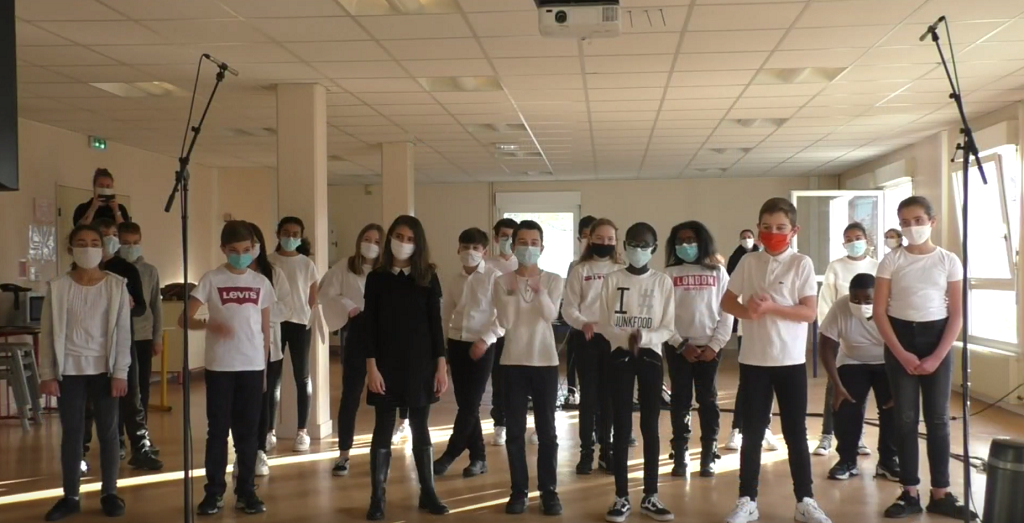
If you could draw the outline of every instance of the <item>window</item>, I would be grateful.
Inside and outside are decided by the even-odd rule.
[[[811,257],[819,283],[823,278],[824,273],[831,261],[848,255],[844,247],[843,231],[850,223],[859,222],[866,228],[869,246],[868,255],[878,259],[885,253],[879,250],[883,233],[881,213],[884,207],[883,191],[839,190],[820,190],[818,191],[792,191],[791,198],[798,211],[798,219],[800,229],[795,241],[796,250]]]
[[[531,193],[499,193],[495,194],[496,218],[511,218],[517,221],[532,220],[540,224],[544,233],[544,250],[538,263],[541,269],[566,277],[570,263],[579,255],[576,230],[580,214],[580,192],[533,192]]]
[[[973,164],[969,173],[968,214],[968,240],[967,251],[969,264],[966,276],[969,283],[969,342],[1006,350],[1017,351],[1018,335],[1017,320],[1018,314],[1016,284],[1018,243],[1021,211],[1020,192],[1020,167],[1016,146],[1003,146],[984,153],[980,158],[988,183],[983,185],[977,166]],[[963,170],[953,172],[952,183],[958,209],[957,217],[963,238],[962,212],[964,199],[963,190]]]
[[[883,228],[887,231],[894,228],[898,230],[900,229],[897,209],[900,203],[913,195],[913,185],[911,177],[904,177],[886,184],[882,187],[884,192],[884,203]],[[882,252],[887,252],[884,248]]]

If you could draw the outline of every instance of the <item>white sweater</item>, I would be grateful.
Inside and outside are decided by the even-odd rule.
[[[602,284],[605,276],[625,267],[608,258],[607,260],[593,260],[576,263],[571,269],[566,282],[566,286],[561,309],[563,319],[571,326],[580,331],[586,323],[598,323],[601,318],[601,310]]]
[[[563,291],[563,280],[559,275],[542,270],[539,277],[540,292],[535,294],[529,287],[528,280],[513,273],[503,275],[495,280],[493,298],[496,309],[499,326],[505,329],[505,343],[500,365],[545,366],[557,366],[559,362],[552,324],[558,317],[558,304],[561,300]]]
[[[734,317],[721,310],[721,301],[727,289],[729,278],[725,267],[719,265],[714,270],[693,264],[685,264],[666,268],[665,273],[671,278],[674,288],[675,310],[675,336],[668,342],[675,347],[687,339],[696,346],[707,346],[717,352],[730,340]]]
[[[675,334],[675,305],[672,282],[668,276],[663,273],[650,269],[643,275],[633,275],[623,268],[605,276],[603,280],[601,318],[597,330],[609,341],[612,349],[628,347],[629,334],[638,330],[641,335],[639,346],[661,353],[662,344],[671,339]]]
[[[67,330],[67,316],[68,300],[73,282],[69,273],[48,282],[45,300],[42,312],[39,357],[39,380],[62,379],[64,365]],[[112,378],[127,379],[131,358],[132,333],[130,314],[130,303],[125,278],[107,272],[104,280],[97,285],[107,285],[108,306],[109,314],[106,328],[109,345],[105,347],[108,365],[108,372]]]
[[[369,266],[363,266],[362,274],[357,275],[351,272],[348,267],[348,259],[344,259],[333,266],[321,280],[319,285],[318,300],[322,307],[325,320],[330,330],[337,330],[347,325],[351,310],[364,308],[364,293],[367,274],[374,269]]]
[[[878,260],[868,257],[858,261],[853,260],[848,257],[842,257],[831,262],[827,267],[817,301],[817,317],[819,324],[823,322],[836,300],[848,294],[850,283],[853,277],[860,273],[875,275],[879,264]]]

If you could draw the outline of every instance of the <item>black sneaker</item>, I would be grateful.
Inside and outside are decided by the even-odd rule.
[[[133,469],[152,471],[158,471],[162,469],[164,465],[163,462],[158,459],[148,450],[133,454],[128,463]]]
[[[628,498],[620,498],[616,497],[611,508],[606,513],[605,520],[612,523],[624,523],[631,513],[631,505]]]
[[[940,515],[955,519],[962,520],[969,513],[971,521],[979,519],[978,515],[960,502],[952,493],[947,492],[942,498],[937,499],[931,498],[926,509],[928,513]]]
[[[638,446],[638,442],[635,436],[631,435],[629,439],[629,446],[630,448],[634,448]]]
[[[563,508],[558,495],[556,491],[549,491],[541,493],[541,502],[543,514],[546,516],[558,516],[562,514]]]
[[[580,458],[575,470],[577,475],[592,475],[594,458],[593,451],[581,451]]]
[[[900,478],[900,469],[898,461],[895,459],[890,459],[892,460],[880,461],[876,464],[875,477],[884,477],[889,480],[895,482],[899,482]]]
[[[828,471],[828,478],[834,480],[846,480],[859,475],[859,470],[856,462],[849,462],[839,461]]]
[[[349,465],[350,461],[349,457],[340,457],[336,462],[332,470],[332,476],[347,476],[349,473]]]
[[[201,516],[216,515],[224,505],[223,496],[210,494],[206,494],[202,501],[200,503],[197,508],[197,514]]]
[[[150,441],[149,451],[151,455],[158,458],[160,455],[160,449],[152,445]]]
[[[236,501],[235,507],[237,510],[241,510],[250,515],[263,513],[267,511],[266,507],[263,501],[257,496],[255,492],[250,492],[250,493],[239,495]]]
[[[439,477],[444,476],[452,464],[453,460],[444,455],[443,455],[434,461],[432,467],[434,475]]]
[[[125,444],[122,440],[120,443],[119,453],[119,457],[121,461],[125,460],[127,455]]]
[[[508,501],[505,508],[506,514],[511,514],[516,515],[524,513],[527,505],[527,494],[520,492],[513,492]]]
[[[464,468],[462,474],[464,478],[472,478],[487,473],[488,469],[486,461],[478,460],[472,460],[468,466]]]
[[[701,454],[700,470],[699,473],[700,477],[708,478],[716,476],[716,471],[715,462],[721,458],[717,451],[717,447],[716,447],[702,449]]]
[[[905,518],[914,515],[923,513],[923,509],[920,502],[920,497],[912,496],[908,491],[904,490],[894,503],[887,508],[884,513],[884,518],[896,519]]]
[[[650,495],[644,497],[641,504],[641,512],[645,515],[657,521],[670,521],[674,520],[674,514],[662,504],[657,495]]]
[[[58,521],[70,516],[81,512],[81,507],[80,500],[75,498],[65,497],[57,502],[46,514],[44,519],[49,522]]]
[[[613,475],[614,471],[612,457],[611,453],[602,453],[598,459],[598,466],[599,470],[603,470],[607,475]]]
[[[102,511],[107,517],[115,518],[124,516],[125,512],[125,502],[115,494],[109,494],[102,496],[100,500]]]

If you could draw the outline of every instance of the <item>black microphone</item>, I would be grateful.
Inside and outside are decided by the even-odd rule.
[[[231,67],[226,63],[219,60],[204,52],[203,57],[209,60],[215,64],[222,69],[237,77],[239,75],[238,71]]]
[[[920,36],[919,41],[924,42],[928,36],[935,32],[940,24],[946,20],[946,16],[940,16],[935,22],[928,27],[925,33]]]

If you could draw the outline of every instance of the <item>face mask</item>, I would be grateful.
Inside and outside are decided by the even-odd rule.
[[[615,245],[603,244],[590,244],[589,247],[592,253],[596,258],[603,259],[607,259],[613,256],[615,252]]]
[[[644,249],[635,248],[631,247],[627,247],[625,251],[625,256],[630,265],[636,268],[642,268],[647,265],[652,257],[652,248]]]
[[[891,250],[893,250],[897,248],[901,245],[901,241],[897,239],[893,238],[889,238],[885,240],[885,245]]]
[[[770,253],[779,253],[787,249],[790,245],[790,233],[776,233],[764,231],[760,231],[759,238],[766,251]]]
[[[513,254],[512,242],[511,238],[501,238],[499,241],[499,251],[502,255],[507,256]]]
[[[907,227],[903,227],[902,230],[904,236],[907,240],[909,244],[913,246],[920,245],[928,241],[930,238],[932,227],[929,223],[929,225]]]
[[[677,256],[685,262],[690,263],[694,262],[698,256],[698,247],[694,244],[681,244],[676,246],[675,251]]]
[[[252,255],[254,259],[258,258],[261,252],[261,244],[257,243],[255,243],[253,247]]]
[[[856,317],[861,317],[865,319],[871,319],[873,316],[873,304],[856,304],[850,301],[849,305],[852,312]]]
[[[284,251],[291,252],[296,250],[300,246],[302,242],[301,238],[293,238],[289,237],[280,239],[281,247]]]
[[[533,266],[537,264],[541,255],[541,251],[540,247],[526,246],[517,246],[515,249],[515,256],[520,264],[527,266]]]
[[[92,269],[97,267],[103,259],[103,249],[99,248],[79,248],[77,247],[72,249],[73,260],[76,266],[85,269]]]
[[[360,253],[364,258],[369,259],[376,259],[379,254],[380,250],[379,245],[367,242],[362,242],[360,245]]]
[[[138,258],[142,256],[142,245],[134,245],[130,246],[126,245],[121,245],[119,251],[120,256],[129,262],[134,263]]]
[[[865,239],[856,241],[844,244],[844,248],[845,248],[847,252],[849,257],[855,258],[863,256],[867,249],[867,244]]]
[[[748,250],[748,251],[752,249],[754,245],[754,239],[752,238],[745,238],[740,240],[740,244],[744,249]]]
[[[395,259],[401,261],[409,259],[413,254],[415,250],[415,244],[408,244],[395,240],[393,237],[389,242],[390,249]]]
[[[119,238],[112,236],[103,237],[104,253],[107,256],[112,256],[117,253],[120,247]]]
[[[467,250],[459,253],[460,261],[464,267],[475,267],[479,265],[483,258],[483,254],[481,252],[474,250]]]
[[[253,258],[253,254],[251,253],[239,254],[227,254],[227,262],[234,268],[239,270],[247,268],[252,264]]]

